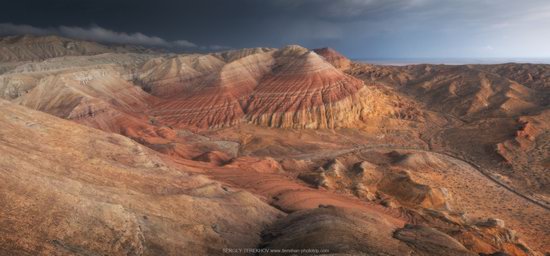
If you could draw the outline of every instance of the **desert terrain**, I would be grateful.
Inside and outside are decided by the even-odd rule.
[[[114,46],[53,36],[12,36],[0,38],[0,204],[0,255],[268,255],[272,254],[337,255],[544,255],[550,253],[550,65],[538,64],[380,66],[354,62],[330,48],[308,49],[294,44],[281,48],[251,48],[199,54],[179,54],[129,46]]]

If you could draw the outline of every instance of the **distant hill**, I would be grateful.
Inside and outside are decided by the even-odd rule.
[[[45,59],[66,56],[76,56],[95,55],[105,53],[146,53],[157,52],[153,50],[141,46],[131,45],[106,45],[95,42],[72,39],[56,36],[43,36],[19,35],[17,36],[10,36],[0,37],[0,62],[36,61],[45,60]]]

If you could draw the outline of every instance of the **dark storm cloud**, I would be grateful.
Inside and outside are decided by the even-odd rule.
[[[132,44],[171,48],[193,48],[198,46],[190,41],[184,40],[169,41],[155,36],[148,36],[138,32],[138,33],[129,34],[122,32],[117,32],[97,26],[91,26],[87,28],[77,27],[61,26],[54,28],[41,28],[28,25],[18,25],[10,23],[0,23],[0,35],[19,35],[23,34],[42,35],[58,35],[71,38],[108,43],[125,44]]]
[[[388,14],[394,12],[406,9],[425,2],[424,0],[413,0],[409,1],[395,0],[341,0],[337,1],[325,0],[299,0],[295,1],[289,0],[277,0],[273,2],[277,5],[288,7],[289,9],[302,12],[307,13],[322,19],[332,20],[336,21],[341,20],[370,19]]]
[[[179,40],[186,46],[199,45],[194,49],[222,49],[228,45],[235,48],[262,46],[277,47],[295,43],[310,47],[331,46],[353,57],[409,57],[544,56],[550,56],[550,50],[546,43],[550,38],[550,1],[544,0],[306,0],[217,0],[183,1],[158,0],[154,1],[130,0],[111,1],[103,0],[61,0],[45,1],[19,0],[6,3],[0,11],[0,23],[25,24],[41,29],[53,28],[60,34],[63,28],[73,28],[67,35],[93,40],[97,38],[114,42],[134,42],[153,45],[172,45]],[[89,24],[97,24],[96,28]]]
[[[424,18],[441,18],[446,17],[450,19],[458,18],[480,20],[497,20],[503,17],[515,18],[519,16],[547,14],[550,3],[546,0],[531,0],[523,1],[501,0],[275,0],[270,3],[285,7],[298,13],[306,13],[321,19],[340,21],[367,20],[389,18],[396,18],[408,16],[424,16]],[[445,19],[438,20],[444,23]]]

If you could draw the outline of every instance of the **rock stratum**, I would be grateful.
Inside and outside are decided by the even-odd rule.
[[[132,46],[115,46],[55,37],[18,36],[0,38],[0,203],[0,255],[226,255],[247,247],[252,254],[299,253],[346,255],[539,255],[550,252],[550,217],[548,133],[550,129],[548,79],[550,66],[541,64],[380,66],[353,62],[330,47],[311,50],[295,45],[279,48],[255,48],[203,54],[164,53]]]
[[[374,88],[365,87],[362,81],[345,74],[316,53],[299,46],[290,46],[279,50],[271,49],[254,49],[230,52],[220,55],[194,55],[152,60],[145,64],[138,77],[139,83],[152,94],[166,100],[155,106],[151,114],[163,122],[175,126],[222,127],[244,122],[265,126],[283,128],[330,128],[351,126],[354,122],[385,114],[389,109],[383,95]]]

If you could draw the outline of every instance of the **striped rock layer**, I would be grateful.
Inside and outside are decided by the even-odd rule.
[[[316,53],[299,46],[289,46],[279,50],[262,48],[234,51],[221,54],[179,56],[175,57],[154,59],[145,64],[140,72],[139,82],[145,89],[161,99],[153,108],[150,114],[163,123],[174,126],[221,127],[246,122],[269,127],[302,128],[326,128],[347,127],[355,122],[383,112],[384,97],[374,89],[366,87],[362,81],[345,74]]]
[[[350,68],[351,66],[351,62],[349,59],[338,52],[331,48],[320,48],[312,50],[321,56],[323,57],[330,63],[337,68],[342,70],[346,70]]]

